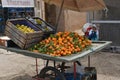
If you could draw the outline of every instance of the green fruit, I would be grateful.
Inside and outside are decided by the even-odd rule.
[[[42,24],[42,21],[38,19],[36,19],[36,23],[38,24]]]

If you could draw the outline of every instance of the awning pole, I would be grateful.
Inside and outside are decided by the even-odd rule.
[[[58,16],[55,27],[56,27],[55,31],[57,31],[57,29],[60,19],[61,13],[63,8],[64,0],[62,0],[62,1],[59,13],[58,12]]]

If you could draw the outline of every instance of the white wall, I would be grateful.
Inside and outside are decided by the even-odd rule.
[[[34,0],[35,2],[35,9],[34,7],[35,11],[35,16],[37,17],[41,17],[39,18],[45,19],[45,6],[43,5],[45,5],[43,0]]]

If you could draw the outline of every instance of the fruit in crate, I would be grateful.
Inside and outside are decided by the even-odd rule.
[[[38,19],[36,19],[36,23],[38,24],[42,24],[42,21]]]
[[[27,26],[23,25],[16,24],[18,25],[16,25],[17,29],[18,29],[23,32],[26,33],[31,33],[35,32],[35,30]]]
[[[52,56],[64,56],[74,54],[82,51],[83,50],[88,49],[91,45],[91,41],[87,38],[85,36],[81,36],[78,34],[74,32],[59,32],[53,35],[52,33],[47,39],[46,39],[35,45],[28,50],[34,51],[40,53],[48,54]]]

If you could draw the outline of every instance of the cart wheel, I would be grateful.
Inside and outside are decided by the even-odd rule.
[[[39,78],[42,78],[46,80],[66,80],[64,76],[60,71],[53,67],[49,66],[44,68],[43,68],[38,75]]]

